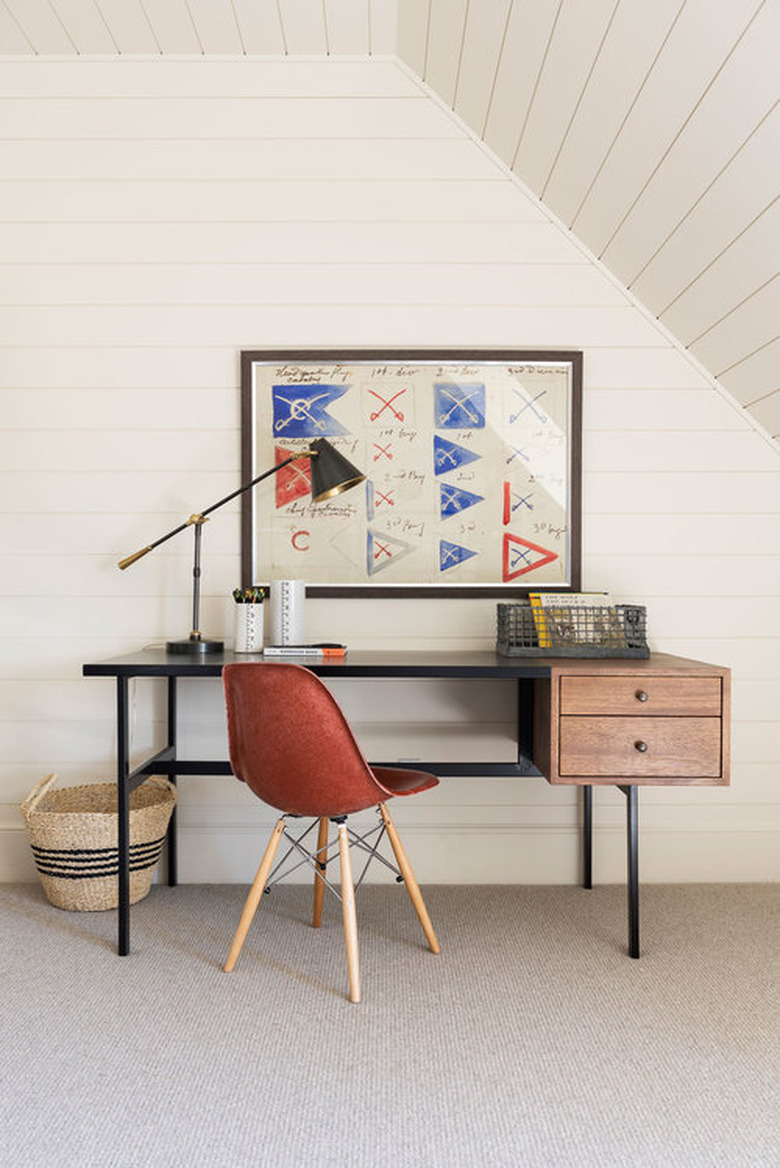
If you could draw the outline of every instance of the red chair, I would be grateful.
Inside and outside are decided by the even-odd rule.
[[[223,669],[230,757],[233,772],[263,801],[284,812],[276,824],[249,893],[224,968],[229,973],[234,967],[264,890],[292,852],[299,852],[315,871],[313,926],[320,927],[325,886],[337,891],[327,879],[327,865],[335,855],[328,841],[329,822],[336,823],[341,885],[341,895],[351,1001],[360,1002],[359,956],[350,845],[370,854],[358,885],[374,857],[387,864],[406,886],[432,952],[439,953],[439,945],[417,883],[387,807],[389,798],[416,794],[439,784],[436,776],[415,770],[368,766],[336,700],[315,673],[291,663],[233,663]],[[347,816],[376,805],[381,822],[362,836],[347,825]],[[300,836],[293,836],[285,821],[289,817],[309,817],[315,820]],[[398,868],[378,854],[377,848],[386,831]],[[289,841],[291,848],[272,874],[272,867],[282,835]],[[302,842],[318,823],[317,847],[312,853]]]

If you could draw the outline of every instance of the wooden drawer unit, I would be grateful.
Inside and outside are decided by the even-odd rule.
[[[724,785],[729,783],[729,670],[656,654],[646,661],[598,661],[557,662],[550,679],[536,683],[540,717],[536,727],[535,754],[537,764],[552,783],[611,784],[687,784]]]

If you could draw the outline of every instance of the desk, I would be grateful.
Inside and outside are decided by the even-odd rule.
[[[613,784],[626,795],[627,829],[628,946],[630,955],[639,958],[638,786],[678,784],[721,785],[729,783],[729,670],[660,653],[642,660],[503,657],[494,651],[446,652],[350,651],[344,659],[318,662],[293,658],[323,678],[339,678],[515,680],[517,687],[517,760],[505,763],[422,762],[414,764],[439,776],[541,776],[552,782],[582,787],[582,835],[583,887],[592,888],[592,787]],[[170,654],[156,648],[83,666],[83,676],[116,679],[118,822],[118,954],[129,953],[129,793],[153,773],[170,776],[231,774],[228,760],[180,759],[177,754],[177,679],[220,677],[224,665],[233,661],[261,661],[262,657],[228,652],[197,658]],[[167,729],[165,746],[134,769],[130,768],[128,682],[139,677],[165,679],[167,686]],[[176,820],[174,811],[168,837],[168,884],[176,885]]]

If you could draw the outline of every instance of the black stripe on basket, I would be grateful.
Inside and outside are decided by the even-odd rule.
[[[64,849],[46,848],[33,844],[32,849],[36,855],[94,855],[117,856],[118,847],[98,848],[72,848]],[[158,839],[141,843],[131,844],[129,850],[131,855],[139,849],[147,849],[152,847],[161,846],[165,839],[165,835]]]
[[[34,856],[46,862],[69,861],[77,864],[93,862],[102,863],[116,861],[118,856],[118,849],[45,849],[33,845],[32,849]],[[143,844],[131,845],[129,852],[131,859],[137,859],[155,852],[159,854],[165,837]]]
[[[37,864],[39,874],[65,879],[85,879],[112,876],[118,876],[118,864],[101,868],[80,869],[76,870],[45,864]],[[129,868],[130,872],[147,870],[155,865],[156,861],[147,862],[131,863]]]
[[[82,879],[94,877],[118,875],[118,849],[42,849],[33,845],[32,850],[38,871],[42,874],[68,879]],[[130,845],[130,871],[139,871],[153,866],[159,858],[165,836],[144,844]]]
[[[112,866],[118,864],[118,857],[115,853],[114,857],[104,857],[97,859],[92,859],[86,856],[75,858],[70,857],[66,854],[60,855],[35,856],[36,863],[51,865],[60,865],[72,868],[84,868]],[[130,859],[131,863],[147,862],[151,859],[159,857],[162,848],[158,847],[131,854]]]
[[[118,876],[118,865],[101,869],[91,869],[87,871],[71,871],[63,869],[50,867],[38,864],[37,869],[39,874],[63,879],[82,880],[87,879]],[[154,866],[154,861],[150,863],[131,864],[129,870],[130,872],[147,870]]]

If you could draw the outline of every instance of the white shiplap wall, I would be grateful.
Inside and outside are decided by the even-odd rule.
[[[238,473],[238,352],[264,346],[494,346],[582,348],[585,353],[584,584],[648,603],[654,647],[731,665],[735,671],[734,780],[729,790],[653,790],[643,795],[643,878],[650,880],[763,880],[777,877],[778,548],[780,467],[775,449],[484,147],[400,66],[389,61],[233,61],[6,61],[0,74],[0,332],[2,540],[0,815],[4,879],[33,876],[16,806],[39,775],[56,769],[65,783],[112,776],[114,697],[111,683],[80,679],[80,665],[187,630],[190,546],[186,535],[121,574],[115,561],[236,486]],[[569,881],[577,875],[575,793],[530,780],[452,780],[397,811],[422,880]],[[396,722],[407,725],[399,753],[423,754],[441,717],[449,722],[448,749],[504,751],[512,690],[439,684],[339,690],[368,747],[388,754]],[[310,636],[341,638],[354,647],[383,643],[482,646],[494,639],[493,602],[320,601],[309,603]],[[270,818],[233,779],[182,781],[182,873],[185,880],[246,880],[257,860],[257,827]],[[205,532],[204,628],[229,635],[229,595],[238,574],[238,510],[224,509]],[[216,756],[223,741],[218,685],[186,687],[181,707],[185,742]],[[620,880],[623,873],[622,797],[606,790],[598,798],[597,880]],[[133,696],[140,747],[160,709],[154,688],[138,683]]]

